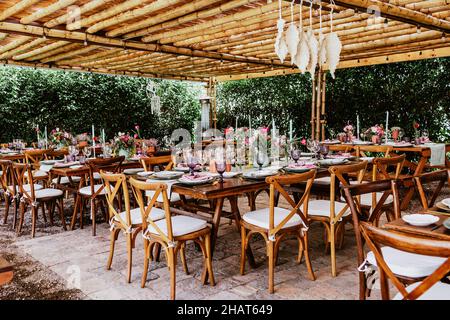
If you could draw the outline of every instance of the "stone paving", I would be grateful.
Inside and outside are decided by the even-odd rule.
[[[275,271],[275,294],[269,294],[267,290],[267,280],[268,276],[264,241],[260,238],[255,238],[251,245],[259,267],[252,269],[247,265],[247,273],[242,276],[239,272],[240,246],[240,237],[234,224],[230,224],[228,219],[223,218],[213,261],[214,274],[217,284],[213,287],[202,285],[200,279],[202,268],[202,254],[197,252],[192,243],[187,246],[187,259],[190,273],[186,276],[179,262],[177,268],[177,299],[225,299],[229,300],[252,299],[358,299],[358,275],[356,269],[356,247],[353,231],[349,225],[346,233],[344,248],[337,251],[338,276],[334,279],[331,275],[330,258],[325,250],[322,225],[313,225],[310,230],[310,254],[316,277],[315,281],[309,280],[305,264],[298,265],[295,261],[297,250],[297,242],[293,239],[284,241],[281,246],[278,264]],[[97,237],[92,237],[90,226],[80,229],[43,236],[33,239],[19,238],[16,244],[19,248],[60,276],[69,288],[78,286],[86,299],[168,299],[170,291],[169,283],[170,276],[162,253],[160,262],[151,264],[151,270],[145,288],[140,288],[140,282],[143,266],[143,251],[142,238],[138,236],[133,254],[133,264],[132,283],[126,283],[126,247],[122,234],[117,242],[112,268],[109,272],[105,268],[109,250],[109,228],[105,222],[97,226]],[[258,200],[258,208],[263,207],[268,200],[266,195],[261,195]],[[241,198],[240,203],[241,212],[247,212],[246,201]],[[378,290],[374,290],[371,298],[379,299]]]

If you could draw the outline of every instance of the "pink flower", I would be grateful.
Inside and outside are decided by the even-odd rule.
[[[306,145],[307,142],[305,138],[304,137],[301,141],[301,143],[302,145]]]
[[[135,125],[135,130],[139,130],[140,128],[140,126],[139,125]]]
[[[134,138],[137,139],[138,137],[138,135],[136,134],[134,134]]]
[[[267,133],[269,129],[268,127],[263,127],[259,130],[261,130],[261,133]]]

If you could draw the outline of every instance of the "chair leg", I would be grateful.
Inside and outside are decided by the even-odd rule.
[[[35,237],[35,233],[36,225],[37,215],[38,207],[32,205],[32,211],[31,209],[32,215],[32,231],[31,235],[33,239]]]
[[[302,245],[304,249],[304,252],[305,260],[308,272],[312,281],[315,281],[316,278],[315,277],[309,254],[309,245],[308,232],[305,232],[304,236],[303,237],[303,241]]]
[[[5,213],[4,217],[3,224],[7,224],[7,221],[9,212],[10,202],[11,200],[9,196],[5,194],[4,198],[5,200]],[[14,200],[15,202],[15,199]]]
[[[207,269],[208,271],[210,286],[215,286],[215,281],[212,267],[212,263],[211,244],[211,239],[210,234],[206,234],[208,235],[205,235],[205,246],[206,250],[205,254],[206,254],[205,260]],[[245,256],[245,251],[244,254]]]
[[[174,251],[174,248],[171,247],[166,250],[167,254],[167,258],[168,266],[170,271],[170,275],[171,279],[170,278],[171,290],[171,300],[175,300],[176,292],[176,259]]]
[[[127,277],[127,282],[129,283],[131,282],[132,264],[132,235],[131,233],[127,233],[126,235],[127,239],[126,238],[127,244],[127,252],[128,260]]]
[[[181,261],[183,265],[183,269],[184,269],[186,275],[190,274],[189,273],[188,266],[186,261],[185,248],[185,243],[184,241],[181,245],[180,249],[180,253]]]
[[[90,208],[92,224],[92,236],[96,236],[96,210],[95,199],[91,199],[90,202]]]
[[[116,228],[112,230],[110,234],[110,251],[107,263],[107,265],[106,269],[110,271],[113,259],[113,258],[115,246],[115,242],[116,242],[120,233],[120,229],[117,228],[116,230]]]
[[[151,249],[152,249],[149,243],[149,240],[144,238],[143,240],[144,244],[144,266],[141,281],[141,288],[144,288],[147,278],[149,264],[150,258]]]
[[[13,229],[15,230],[17,226],[17,222],[18,208],[18,201],[15,199],[13,199],[14,203],[14,210],[13,225]]]
[[[76,195],[75,200],[74,207],[74,211],[72,215],[71,222],[71,226],[70,224],[71,230],[74,230],[77,217],[78,209],[78,208],[80,205],[80,201],[82,201],[81,197],[80,195]],[[82,215],[82,211],[80,214]]]
[[[336,277],[336,258],[335,249],[336,251],[335,244],[336,240],[335,239],[335,225],[332,221],[330,224],[330,230],[329,234],[330,240],[330,252],[331,258],[332,276],[335,277]]]
[[[80,228],[83,229],[84,227],[84,217],[83,217],[85,209],[86,209],[86,203],[90,200],[86,199],[83,199],[82,197],[80,205],[81,206],[80,215]]]
[[[62,225],[64,230],[67,231],[66,223],[64,213],[64,207],[63,198],[59,198],[61,199],[55,201],[55,202],[52,206],[52,211],[54,211],[54,206],[57,205],[61,220]],[[51,214],[53,217],[53,212]]]
[[[158,262],[160,261],[161,245],[160,243],[156,243],[154,248],[155,252],[154,261]]]
[[[23,204],[21,201],[20,206],[20,213],[19,224],[16,231],[17,235],[21,235],[20,234],[22,230],[24,220],[25,208],[24,202]]]
[[[269,270],[268,289],[270,294],[274,293],[274,267],[275,263],[274,258],[274,251],[275,243],[272,241],[268,241],[267,244],[267,250],[268,262]]]
[[[298,236],[298,247],[299,245],[298,252],[297,263],[300,264],[301,264],[303,256],[303,253],[305,249],[303,243],[303,239],[300,233]]]
[[[241,226],[241,252],[240,267],[240,271],[241,275],[244,275],[245,273],[246,252],[247,243],[246,234],[246,230],[244,226]]]
[[[41,207],[44,223],[47,223],[47,219],[45,209],[45,205],[44,201],[41,205]],[[53,226],[53,222],[51,219],[51,223],[50,221],[51,226]],[[49,208],[49,205],[47,205],[47,208]],[[38,213],[38,210],[37,211]]]

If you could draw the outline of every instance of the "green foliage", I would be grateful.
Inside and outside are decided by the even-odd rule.
[[[340,132],[348,121],[356,125],[356,114],[359,113],[362,129],[377,124],[385,124],[386,110],[390,112],[390,127],[399,126],[406,130],[406,136],[414,137],[412,124],[415,119],[423,128],[429,129],[431,139],[443,141],[450,141],[450,59],[439,59],[338,70],[335,81],[328,75],[326,99],[328,130],[332,129],[335,133]],[[289,119],[293,119],[296,136],[310,136],[311,96],[311,79],[309,75],[296,75],[236,81],[221,84],[218,91],[219,127],[235,126],[235,116],[239,117],[239,126],[248,126],[248,116],[251,115],[253,126],[270,124],[273,116],[282,135],[288,131]]]
[[[156,80],[160,85],[158,94],[161,98],[161,104],[163,116],[159,117],[151,114],[151,104],[146,92],[147,79],[142,78],[122,77],[83,73],[27,69],[23,68],[6,67],[0,69],[0,141],[10,141],[14,138],[22,138],[28,141],[36,140],[34,129],[38,124],[42,130],[46,125],[49,131],[56,127],[75,133],[91,132],[91,127],[94,123],[98,136],[101,128],[105,128],[106,137],[111,138],[118,132],[131,132],[136,124],[140,124],[142,137],[154,137],[160,140],[171,133],[175,128],[194,128],[194,122],[200,118],[200,108],[198,100],[198,87],[191,84],[176,81]]]

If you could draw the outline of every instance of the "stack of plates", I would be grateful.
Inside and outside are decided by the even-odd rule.
[[[178,182],[188,185],[199,185],[209,183],[215,180],[215,177],[211,175],[207,174],[197,174],[193,176],[189,175],[185,175],[179,179],[178,178]]]
[[[183,174],[182,172],[168,171],[159,171],[161,172],[157,172],[152,175],[151,178],[162,180],[167,180],[180,179]]]
[[[443,199],[440,203],[439,201],[436,205],[439,209],[449,212],[450,212],[450,198],[445,198],[447,199]]]
[[[245,172],[243,175],[244,178],[260,180],[270,176],[276,175],[278,174],[278,170],[274,170],[262,169],[264,170],[260,170]]]

